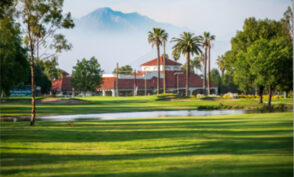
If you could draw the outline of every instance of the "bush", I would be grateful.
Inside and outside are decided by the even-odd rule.
[[[251,95],[239,95],[239,98],[257,98],[259,96]]]
[[[236,93],[232,93],[230,92],[225,94],[221,97],[225,99],[226,99],[230,98],[235,99],[239,98],[239,95]]]
[[[172,93],[168,93],[164,94],[160,94],[156,95],[155,101],[156,100],[157,101],[162,100],[166,100],[173,99],[177,98],[177,95]]]

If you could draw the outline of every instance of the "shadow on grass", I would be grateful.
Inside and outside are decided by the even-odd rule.
[[[162,119],[125,120],[101,121],[85,121],[73,122],[74,126],[69,128],[66,123],[48,122],[39,123],[36,127],[25,126],[21,123],[12,124],[7,123],[1,131],[1,142],[32,143],[46,142],[55,143],[70,142],[77,143],[102,142],[116,142],[140,140],[146,140],[167,139],[176,141],[171,145],[166,145],[146,147],[138,143],[136,148],[139,152],[127,154],[99,155],[97,151],[93,154],[83,154],[84,151],[90,152],[94,149],[84,147],[80,148],[69,147],[59,148],[40,148],[10,147],[8,144],[0,146],[1,152],[6,152],[0,155],[2,167],[12,167],[21,166],[29,168],[9,169],[1,169],[1,175],[16,175],[19,173],[46,173],[50,176],[54,176],[53,172],[60,172],[65,176],[71,176],[75,177],[80,176],[116,176],[120,177],[127,176],[205,176],[214,176],[223,177],[234,176],[243,177],[254,176],[281,177],[293,175],[293,163],[278,163],[278,165],[272,165],[276,162],[266,162],[255,164],[245,163],[225,163],[222,161],[212,161],[201,168],[197,167],[181,168],[170,168],[160,171],[135,173],[129,172],[115,173],[112,171],[104,172],[95,171],[90,175],[76,171],[76,174],[68,174],[67,171],[76,170],[63,167],[52,169],[43,167],[47,165],[63,164],[71,162],[95,162],[107,163],[108,161],[133,160],[133,164],[137,160],[146,160],[143,162],[148,163],[148,159],[171,157],[173,158],[206,155],[261,155],[292,156],[293,152],[293,137],[291,136],[292,130],[288,129],[292,122],[288,121],[278,123],[274,120],[264,122],[252,123],[249,120],[236,118],[226,119],[214,119],[209,120],[201,119],[171,119],[166,120]],[[195,141],[184,144],[178,145],[177,141],[188,138],[189,140],[193,139],[206,140],[195,143]],[[82,153],[70,154],[57,154],[64,151],[79,151]],[[31,165],[45,165],[37,168],[30,168]],[[82,172],[86,172],[87,167],[80,167]]]

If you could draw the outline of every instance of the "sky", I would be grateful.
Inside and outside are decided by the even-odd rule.
[[[72,16],[76,18],[79,18],[100,7],[109,7],[115,10],[121,11],[125,13],[130,12],[137,12],[142,15],[147,16],[157,21],[171,24],[177,26],[186,28],[198,35],[202,35],[205,30],[216,36],[216,40],[214,42],[211,55],[212,61],[212,67],[217,67],[215,62],[217,57],[230,49],[230,40],[236,34],[237,30],[241,30],[244,20],[249,17],[255,17],[259,19],[269,18],[272,19],[279,20],[288,6],[291,6],[291,0],[64,0],[64,12],[71,12]],[[59,61],[61,68],[68,64],[60,57]],[[151,51],[147,51],[137,56],[130,56],[135,60]],[[105,71],[112,71],[113,68],[104,68]],[[154,54],[153,56],[156,56],[156,51],[151,49]],[[170,54],[171,46],[168,46]],[[67,58],[70,54],[66,54]],[[103,66],[111,66],[106,64]],[[126,64],[132,64],[127,62],[126,62]],[[71,69],[65,69],[69,71]]]

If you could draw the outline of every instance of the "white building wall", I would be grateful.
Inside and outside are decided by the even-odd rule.
[[[179,71],[181,70],[181,66],[179,65],[166,65],[166,66],[165,70],[168,71]],[[156,66],[143,66],[141,67],[143,72],[146,71],[144,72],[149,71],[158,71],[158,67]],[[163,65],[160,65],[160,70],[163,71]]]

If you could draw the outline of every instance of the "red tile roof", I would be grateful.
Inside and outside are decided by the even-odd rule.
[[[70,84],[70,78],[69,76],[66,76],[62,77],[56,80],[52,81],[51,91],[72,91],[72,86]]]
[[[111,89],[115,88],[115,77],[105,77],[103,78],[103,82],[100,87],[100,88],[107,89]]]
[[[145,63],[141,64],[141,66],[153,66],[155,65],[156,67],[157,63],[157,58],[154,59],[149,61]],[[166,61],[166,65],[182,65],[182,64],[167,58],[165,59]],[[163,57],[160,57],[160,65],[162,65],[163,61]]]

